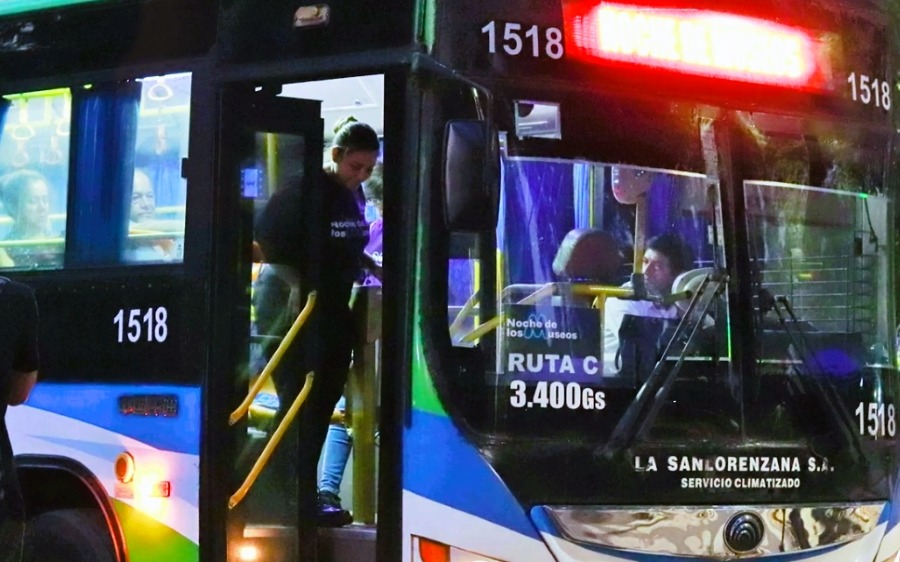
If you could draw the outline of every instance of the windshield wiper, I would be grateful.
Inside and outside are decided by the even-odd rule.
[[[601,456],[608,457],[620,450],[645,437],[653,425],[673,386],[687,355],[691,350],[705,318],[711,306],[727,287],[728,276],[718,272],[710,272],[691,296],[689,305],[646,381],[616,426],[605,446],[597,452]],[[689,330],[690,334],[682,347],[677,362],[667,370],[666,365],[669,356],[674,353],[675,345]]]
[[[836,427],[848,445],[855,462],[865,462],[865,457],[858,435],[854,432],[855,421],[843,402],[839,393],[816,355],[810,351],[809,339],[801,328],[801,324],[786,296],[778,296],[769,302],[798,356],[799,363],[796,368],[798,374],[797,383],[803,391],[816,396],[825,407],[826,411],[831,414],[828,418]],[[789,329],[785,316],[779,306],[780,303],[795,329]],[[813,367],[821,376],[816,376],[812,371]]]

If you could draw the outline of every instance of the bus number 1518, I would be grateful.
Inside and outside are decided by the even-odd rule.
[[[894,437],[896,434],[896,413],[894,404],[889,404],[885,408],[885,404],[877,402],[865,403],[861,401],[855,411],[859,427],[859,434],[862,436],[868,435],[872,437]]]
[[[129,343],[136,343],[146,336],[146,342],[154,342],[161,343],[167,340],[168,332],[167,322],[168,316],[166,307],[151,308],[145,310],[139,309],[129,309],[126,320],[126,311],[121,308],[115,316],[113,321],[117,328],[117,343],[124,343],[126,336]]]
[[[480,29],[482,34],[486,34],[488,39],[488,50],[489,54],[496,54],[500,45],[507,55],[518,56],[527,53],[533,58],[538,58],[543,54],[552,59],[557,60],[562,58],[564,54],[563,34],[559,28],[553,27],[542,29],[535,25],[529,26],[514,22],[499,23],[493,20]],[[502,32],[502,38],[498,37]]]

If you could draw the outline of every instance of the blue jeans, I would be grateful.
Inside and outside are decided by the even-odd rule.
[[[352,440],[344,424],[331,424],[328,429],[323,449],[322,474],[319,485],[319,489],[339,495],[344,472],[352,449]],[[342,396],[335,407],[337,410],[345,411],[347,400]]]

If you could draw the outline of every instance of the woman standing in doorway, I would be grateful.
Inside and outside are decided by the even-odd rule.
[[[317,475],[317,464],[333,410],[343,391],[351,358],[354,328],[349,303],[353,285],[365,268],[374,265],[364,254],[369,232],[360,204],[360,186],[373,172],[381,145],[375,132],[369,125],[349,120],[337,130],[331,148],[331,161],[318,173],[293,183],[273,196],[264,211],[257,229],[257,238],[265,258],[275,272],[290,288],[289,307],[293,318],[311,291],[317,292],[313,313],[273,376],[280,403],[279,416],[283,416],[298,394],[307,372],[315,372],[312,389],[294,424],[299,442],[295,467],[298,490],[298,525],[300,533],[300,561],[316,562]]]

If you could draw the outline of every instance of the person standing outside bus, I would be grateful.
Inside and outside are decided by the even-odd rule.
[[[273,375],[279,402],[279,418],[290,407],[302,386],[307,372],[315,372],[312,388],[294,424],[299,440],[296,468],[300,561],[316,562],[318,496],[317,491],[317,464],[335,405],[342,395],[352,354],[354,324],[349,306],[352,288],[365,266],[375,266],[364,254],[369,229],[359,205],[359,186],[369,178],[375,166],[380,148],[378,136],[370,126],[355,121],[344,124],[336,133],[331,148],[331,160],[320,173],[314,173],[275,194],[265,208],[257,228],[257,239],[266,261],[290,288],[289,306],[293,317],[312,290],[318,292],[313,313]]]
[[[13,453],[5,421],[7,407],[19,405],[26,401],[36,383],[39,365],[38,348],[38,310],[32,290],[25,285],[0,276],[0,385],[6,398],[0,402],[0,494],[0,561],[9,562],[20,559],[24,541],[24,506],[13,461]]]

